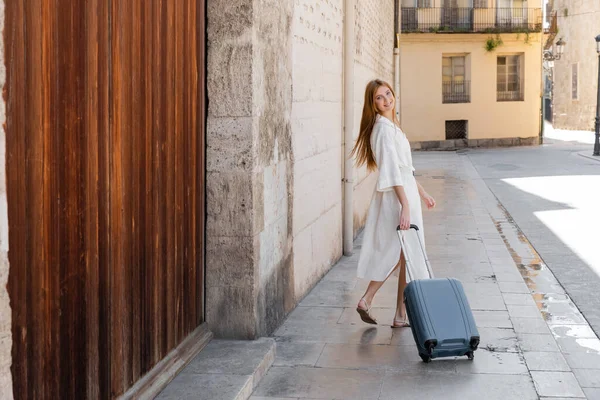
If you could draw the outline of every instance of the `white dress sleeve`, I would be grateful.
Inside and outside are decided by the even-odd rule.
[[[379,173],[377,184],[377,191],[384,192],[393,190],[393,186],[403,186],[404,184],[400,168],[402,164],[399,157],[393,130],[381,125],[376,132],[374,153]]]

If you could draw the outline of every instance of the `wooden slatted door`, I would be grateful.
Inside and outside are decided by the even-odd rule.
[[[203,322],[204,228],[205,6],[203,0],[84,0],[13,0],[6,2],[5,45],[7,80],[4,96],[6,102],[7,178],[10,277],[8,285],[13,316],[13,383],[15,399],[109,399],[121,395]]]

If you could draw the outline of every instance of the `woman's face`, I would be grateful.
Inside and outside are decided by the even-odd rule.
[[[380,114],[385,113],[394,109],[395,100],[393,95],[390,89],[387,86],[383,85],[376,90],[374,97],[374,101],[377,109]]]

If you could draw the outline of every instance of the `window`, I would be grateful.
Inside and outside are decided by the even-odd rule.
[[[413,7],[422,8],[431,8],[432,6],[432,0],[402,0],[401,6],[404,8],[408,7],[409,8],[415,8]]]
[[[466,78],[466,56],[444,56],[442,62],[442,83],[443,103],[466,103],[470,102],[470,91],[469,82]]]
[[[473,3],[474,8],[488,8],[488,0],[474,0],[474,5]]]
[[[467,129],[468,121],[464,120],[449,120],[445,122],[445,132],[446,140],[461,139],[467,139]]]
[[[497,61],[497,101],[522,101],[523,99],[522,64],[522,55],[508,55],[506,56],[498,56]]]
[[[572,100],[578,100],[578,63],[574,63],[576,64],[572,64]]]

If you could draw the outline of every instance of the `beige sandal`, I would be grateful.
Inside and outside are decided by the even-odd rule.
[[[403,318],[405,319],[394,319],[392,324],[391,327],[392,328],[399,328],[410,327],[410,324],[407,318]]]
[[[371,308],[363,297],[359,301],[359,306],[361,302],[363,302],[366,308],[361,308],[357,306],[357,308],[356,309],[360,316],[362,321],[366,323],[373,324],[377,324],[377,323],[376,319],[370,314]]]

